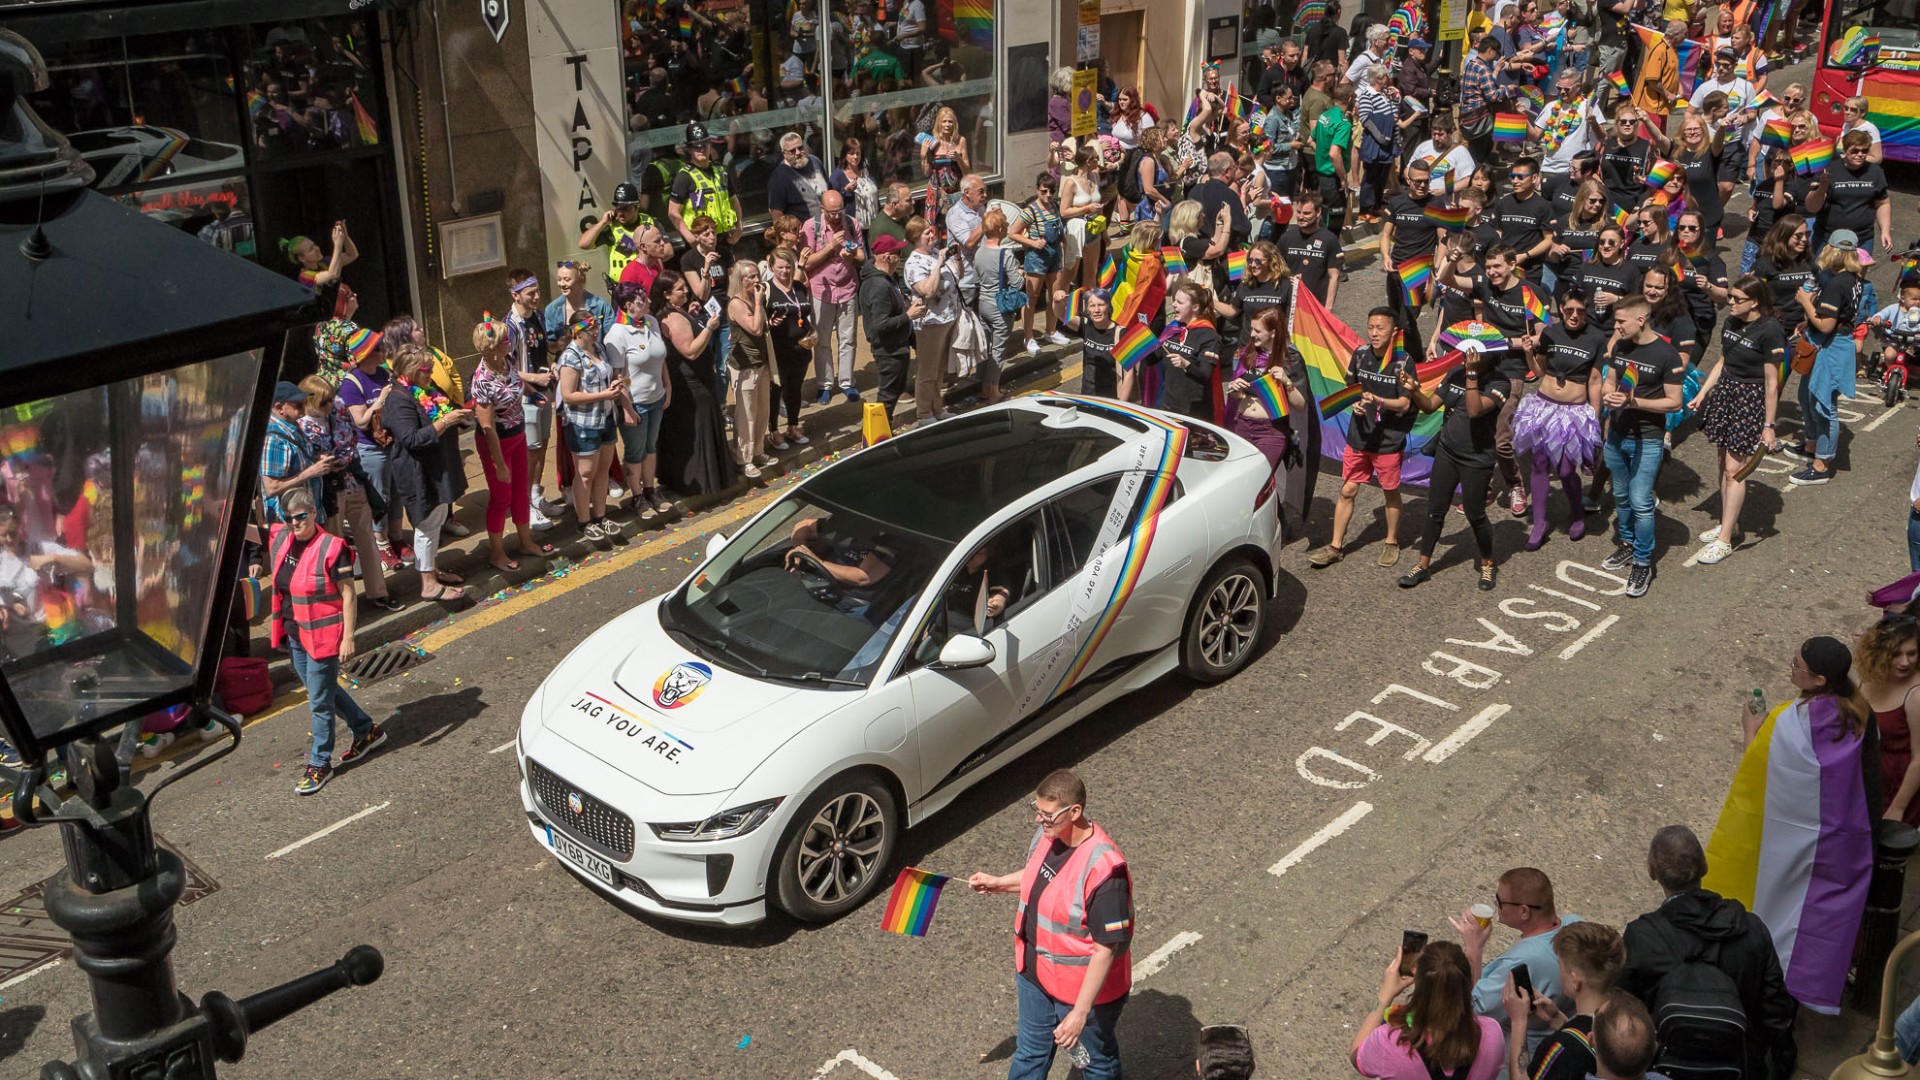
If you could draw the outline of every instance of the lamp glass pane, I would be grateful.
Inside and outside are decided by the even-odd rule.
[[[36,735],[48,743],[98,717],[189,686],[210,644],[204,640],[228,523],[241,471],[258,464],[240,461],[246,423],[261,372],[262,354],[256,350],[0,410],[0,621],[0,668]]]

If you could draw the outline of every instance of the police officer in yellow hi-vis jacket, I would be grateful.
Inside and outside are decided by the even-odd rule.
[[[1130,945],[1133,926],[1131,883],[1125,859],[1106,831],[1086,817],[1086,789],[1073,772],[1059,769],[1045,777],[1036,788],[1033,809],[1039,827],[1023,871],[1005,875],[974,873],[967,882],[977,893],[1012,892],[1020,897],[1015,926],[1015,963],[1019,1013],[1015,1049],[1008,1080],[1045,1080],[1057,1050],[1073,1052],[1086,1080],[1118,1080],[1121,1074],[1115,1028],[1131,987]]]

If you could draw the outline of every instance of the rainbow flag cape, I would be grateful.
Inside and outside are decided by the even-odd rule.
[[[1656,158],[1649,165],[1645,179],[1646,184],[1649,188],[1658,189],[1663,187],[1682,171],[1682,167],[1677,163],[1666,159]]]
[[[1607,79],[1620,95],[1631,95],[1631,87],[1624,75],[1623,71],[1617,70],[1608,74]]]
[[[1783,117],[1770,117],[1765,121],[1759,134],[1761,144],[1782,148],[1790,148],[1792,140],[1792,125]]]
[[[1871,873],[1873,808],[1868,808],[1860,779],[1863,741],[1852,736],[1835,697],[1792,698],[1773,710],[1743,754],[1707,848],[1709,870],[1702,886],[1746,904],[1770,929],[1789,995],[1816,1012],[1838,1014]]]
[[[883,916],[882,927],[885,931],[916,937],[924,937],[928,930],[943,887],[950,879],[950,875],[935,874],[911,867],[902,870],[894,885]]]
[[[1287,390],[1280,382],[1277,374],[1270,372],[1250,382],[1246,392],[1260,402],[1267,412],[1270,419],[1278,420],[1288,417],[1290,412]]]
[[[1135,322],[1120,334],[1112,348],[1112,355],[1120,371],[1131,371],[1145,358],[1159,348],[1159,340],[1147,324],[1142,322]]]
[[[1790,156],[1796,172],[1802,175],[1814,174],[1827,168],[1834,156],[1834,142],[1829,139],[1815,139],[1790,148]]]
[[[1166,246],[1160,250],[1167,274],[1184,274],[1188,272],[1189,268],[1178,246]]]
[[[1463,205],[1443,208],[1435,208],[1430,203],[1424,211],[1425,218],[1443,228],[1459,231],[1466,229],[1471,216],[1471,209]]]
[[[1552,319],[1547,305],[1531,285],[1523,284],[1521,288],[1522,294],[1522,303],[1530,318],[1542,324],[1551,323]]]
[[[1433,263],[1433,255],[1427,254],[1408,259],[1397,266],[1396,271],[1400,279],[1404,299],[1409,305],[1420,306],[1426,304],[1430,294]]]
[[[1229,281],[1237,282],[1242,280],[1246,271],[1248,251],[1244,249],[1226,254],[1226,273]]]
[[[1065,319],[1076,323],[1085,321],[1086,315],[1086,290],[1082,288],[1075,288],[1070,292],[1066,302]]]
[[[1329,311],[1314,294],[1299,285],[1296,279],[1289,319],[1289,343],[1300,352],[1309,379],[1306,384],[1295,383],[1320,411],[1321,454],[1336,461],[1343,459],[1352,417],[1350,409],[1363,391],[1347,379],[1347,363],[1361,342],[1357,335]],[[1443,414],[1436,412],[1419,416],[1408,441],[1403,466],[1403,480],[1425,485],[1433,462],[1421,452],[1441,428]]]
[[[1499,143],[1520,143],[1525,141],[1527,129],[1527,120],[1524,115],[1517,113],[1503,113],[1496,113],[1492,134],[1493,140]]]
[[[349,93],[348,98],[355,116],[356,134],[361,145],[376,145],[379,140],[378,127],[371,113],[361,101],[357,93]]]

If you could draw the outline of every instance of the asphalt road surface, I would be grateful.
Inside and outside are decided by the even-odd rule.
[[[1476,591],[1464,518],[1451,517],[1432,583],[1405,593],[1373,561],[1381,533],[1377,496],[1363,499],[1344,564],[1310,571],[1304,552],[1324,539],[1335,480],[1323,477],[1314,529],[1290,543],[1265,651],[1241,677],[1207,690],[1168,680],[1118,703],[984,782],[903,842],[907,863],[952,874],[1016,869],[1033,829],[1026,802],[1037,779],[1056,766],[1076,768],[1091,786],[1091,813],[1123,846],[1137,881],[1136,987],[1120,1028],[1129,1077],[1188,1077],[1198,1024],[1250,1024],[1265,1077],[1347,1076],[1346,1049],[1405,927],[1450,937],[1446,916],[1488,898],[1503,869],[1532,864],[1552,875],[1563,910],[1619,924],[1659,901],[1644,871],[1645,840],[1664,823],[1711,828],[1739,749],[1738,708],[1756,685],[1779,701],[1794,645],[1813,633],[1849,636],[1869,620],[1864,593],[1905,573],[1904,506],[1915,457],[1915,410],[1856,401],[1847,411],[1839,480],[1823,488],[1789,489],[1784,459],[1766,465],[1748,499],[1749,546],[1716,567],[1684,565],[1717,511],[1711,448],[1697,433],[1684,441],[1660,478],[1660,573],[1644,600],[1623,597],[1624,578],[1595,569],[1609,549],[1604,531],[1523,553],[1524,523],[1496,510],[1499,588]],[[433,659],[358,693],[393,734],[388,746],[308,799],[290,793],[308,739],[304,705],[253,724],[236,755],[174,786],[157,804],[156,829],[198,868],[198,900],[180,910],[176,969],[185,990],[248,993],[332,961],[361,941],[385,951],[387,975],[260,1034],[233,1075],[282,1078],[541,1077],[955,1078],[1004,1076],[1015,1014],[1010,942],[1014,900],[949,889],[924,940],[881,932],[883,897],[835,925],[718,932],[645,921],[600,898],[530,839],[517,799],[513,739],[522,706],[542,675],[593,628],[684,576],[711,528],[727,529],[773,493],[631,542],[614,555],[423,634]],[[26,973],[0,981],[0,1075],[24,1077],[71,1049],[66,1019],[90,1007],[84,982],[35,908],[34,888],[63,862],[53,829],[9,833],[0,876],[0,957]],[[1380,291],[1375,269],[1341,289],[1343,316],[1355,320]],[[1920,235],[1912,194],[1896,196],[1896,239]],[[1425,501],[1414,498],[1403,530],[1410,541]]]

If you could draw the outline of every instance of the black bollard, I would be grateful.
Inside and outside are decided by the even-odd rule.
[[[1871,1013],[1879,1008],[1886,960],[1901,936],[1900,923],[1904,897],[1906,864],[1920,846],[1920,832],[1900,821],[1880,818],[1874,825],[1875,857],[1868,895],[1854,954],[1854,975],[1850,1003],[1854,1008]]]

